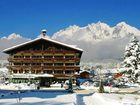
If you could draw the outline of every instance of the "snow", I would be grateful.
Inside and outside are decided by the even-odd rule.
[[[20,104],[22,105],[28,104],[29,105],[139,105],[140,103],[140,97],[139,95],[127,94],[112,94],[102,93],[86,94],[80,94],[74,93],[70,94],[65,92],[45,91],[27,91],[23,93],[20,93],[20,99],[21,97]],[[18,102],[18,94],[9,94],[9,95],[2,97],[1,98],[0,105],[17,105],[20,103],[16,103]]]
[[[8,69],[5,67],[1,68],[0,67],[0,72],[7,73],[8,73]]]
[[[131,26],[124,22],[121,22],[116,25],[117,26],[111,27],[105,23],[98,21],[100,22],[88,24],[87,26],[81,27],[75,25],[71,26],[70,26],[67,28],[63,30],[61,30],[58,32],[54,33],[54,36],[53,34],[52,39],[55,39],[65,41],[65,42],[70,39],[73,40],[77,39],[79,41],[94,42],[95,40],[97,41],[103,39],[101,40],[116,38],[120,37],[131,36],[132,34],[136,35],[140,35],[140,31],[134,27]]]
[[[53,77],[53,75],[49,74],[36,74],[33,76],[38,77]]]
[[[128,81],[125,82],[137,82],[138,78],[139,75],[140,77],[140,68],[137,67],[140,67],[139,65],[140,59],[139,61],[140,57],[139,59],[140,53],[140,48],[139,41],[134,35],[126,47],[125,50],[123,65],[125,67],[127,67],[126,71],[127,72],[123,75],[129,79],[124,79]]]
[[[92,95],[92,101],[93,105],[139,105],[140,103],[140,96],[139,95],[127,94],[124,95],[120,94],[110,94],[102,93],[104,94],[100,93],[96,93]]]
[[[105,90],[109,92],[109,91],[114,93],[96,93],[99,87],[92,87],[92,89],[84,90],[75,91],[75,93],[68,93],[64,88],[60,88],[60,84],[55,84],[51,86],[56,88],[41,88],[41,90],[32,89],[36,86],[28,86],[25,84],[10,84],[8,85],[1,85],[0,94],[0,105],[19,105],[19,101],[21,105],[62,105],[131,105],[129,104],[138,105],[140,104],[140,97],[139,95],[131,94],[116,94],[113,92],[118,92],[118,91],[116,88],[105,87]],[[119,90],[119,93],[120,92],[139,91],[139,88],[129,88],[122,90],[124,89]],[[19,90],[22,90],[20,93]],[[8,86],[9,88],[9,89],[7,88]]]
[[[26,83],[14,84],[15,83],[10,83],[6,85],[4,84],[0,84],[0,89],[5,90],[19,90],[17,89],[24,90],[32,90],[36,89],[36,85],[35,84],[31,84],[29,85]]]
[[[26,43],[19,44],[15,46],[8,48],[2,51],[4,52],[11,51],[9,50],[15,49],[21,46],[26,45],[30,43],[32,43],[38,40],[44,39],[44,40],[52,42],[58,44],[72,48],[80,51],[84,51],[81,49],[76,47],[66,44],[53,40],[45,37],[41,37],[37,38],[33,40],[25,42]]]
[[[26,104],[31,105],[75,105],[76,101],[76,94],[74,93],[75,94],[71,94],[64,92],[58,92],[42,91],[28,91],[20,94],[21,100],[20,99],[20,105],[28,105]],[[13,95],[6,96],[1,98],[0,105],[19,105],[19,103],[17,103],[18,101],[18,94],[11,94]]]
[[[13,75],[8,75],[10,79],[11,78],[31,78],[44,77],[53,77],[53,75],[49,74],[11,74]]]

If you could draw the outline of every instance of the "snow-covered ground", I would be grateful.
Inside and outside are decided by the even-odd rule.
[[[138,87],[125,88],[121,89],[109,87],[104,87],[105,91],[108,92],[114,92],[112,93],[106,93],[100,94],[102,93],[95,93],[97,92],[99,87],[96,87],[84,85],[81,86],[82,90],[75,90],[75,93],[68,93],[63,87],[62,89],[60,84],[54,84],[50,87],[52,88],[41,88],[41,90],[36,90],[36,86],[32,84],[29,86],[26,84],[10,84],[6,85],[2,84],[0,86],[0,105],[19,105],[19,97],[20,99],[20,105],[140,105],[140,97],[139,95],[129,94],[128,93],[131,93],[137,91],[137,92],[140,91],[140,88]],[[123,93],[127,93],[128,94],[113,94],[117,92]],[[23,91],[19,93],[19,90],[21,90]]]
[[[64,92],[53,92],[49,91],[51,92],[47,91],[27,91],[23,93],[20,93],[20,105],[75,105],[76,103],[76,94],[74,93],[72,94]],[[0,105],[19,105],[19,94],[17,94],[13,93],[15,94],[10,94],[6,96],[1,97],[0,100]]]
[[[24,83],[16,84],[11,83],[6,85],[4,84],[0,84],[0,89],[5,90],[31,90],[36,89],[36,85],[35,84],[31,84],[29,87],[27,83]]]
[[[140,97],[139,95],[129,94],[123,94],[105,93],[94,93],[93,91],[88,93],[87,90],[76,90],[80,92],[70,93],[69,93],[65,90],[58,91],[50,90],[43,90],[35,91],[37,90],[31,91],[26,91],[18,93],[18,91],[14,91],[14,93],[10,94],[12,92],[8,91],[0,90],[0,93],[3,93],[4,95],[5,96],[0,95],[0,105],[19,105],[19,101],[20,101],[20,105],[140,105]]]
[[[91,98],[92,98],[92,104],[95,105],[140,105],[140,96],[139,95],[129,94],[104,94],[106,93],[102,94],[100,93],[97,93],[93,94]],[[86,97],[85,100],[86,102]]]

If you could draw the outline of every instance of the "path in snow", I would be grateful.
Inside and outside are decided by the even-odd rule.
[[[87,91],[87,90],[82,90],[81,92],[80,91],[76,91],[76,93],[77,95],[76,95],[76,103],[77,103],[77,105],[92,105],[91,103],[89,104],[89,102],[93,102],[91,101],[92,98],[88,99],[89,97],[91,97],[93,93],[92,91],[89,91],[89,90]],[[86,100],[85,100],[86,99]],[[88,99],[88,100],[87,100]]]
[[[94,105],[90,102],[92,102],[91,99],[92,101],[91,95],[92,97],[92,93],[88,94],[77,94],[76,100],[77,104],[78,105]]]

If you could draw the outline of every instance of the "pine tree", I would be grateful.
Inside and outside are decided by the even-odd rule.
[[[126,69],[125,73],[124,74],[125,78],[126,77],[125,81],[128,82],[137,82],[138,78],[139,75],[140,77],[140,48],[139,41],[134,35],[128,44],[125,49],[124,58],[123,65]]]
[[[104,83],[102,79],[101,79],[99,87],[99,91],[98,89],[99,93],[104,93]]]
[[[72,93],[73,91],[72,81],[72,77],[70,77],[69,82],[68,88],[68,92]]]

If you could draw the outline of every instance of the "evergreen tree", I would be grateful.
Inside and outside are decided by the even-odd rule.
[[[137,82],[138,78],[138,77],[140,74],[140,48],[139,41],[134,35],[128,44],[125,49],[124,58],[123,65],[126,69],[125,73],[124,71],[124,76],[126,77],[125,80],[125,82]]]
[[[69,80],[68,91],[72,93],[73,91],[72,80],[72,76]]]
[[[99,87],[99,93],[104,93],[104,83],[102,79],[101,79]]]

